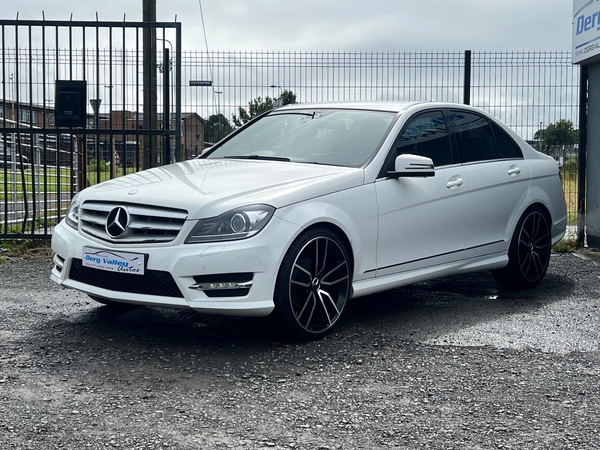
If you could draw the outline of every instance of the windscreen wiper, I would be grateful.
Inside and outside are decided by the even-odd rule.
[[[307,113],[295,111],[278,111],[271,114],[270,115],[271,117],[283,115],[291,115],[298,116],[298,115],[311,117],[311,119],[315,118],[316,112],[316,111],[311,113]]]
[[[243,159],[260,160],[279,161],[288,162],[292,161],[289,158],[276,156],[260,155],[254,154],[252,155],[242,155],[238,156],[232,155],[223,156],[222,158],[231,159]]]

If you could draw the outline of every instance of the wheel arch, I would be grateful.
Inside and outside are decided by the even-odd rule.
[[[317,222],[312,224],[303,230],[301,234],[303,234],[308,231],[319,228],[323,228],[327,229],[336,235],[342,242],[348,254],[351,266],[350,273],[353,275],[355,264],[355,257],[353,247],[350,240],[342,228],[330,222],[323,221],[321,222]]]
[[[280,219],[296,225],[298,227],[287,241],[283,256],[289,250],[298,237],[307,231],[320,227],[328,230],[335,234],[343,243],[352,267],[353,280],[367,278],[374,275],[373,269],[376,263],[377,228],[378,226],[376,201],[372,187],[367,187],[367,192],[343,192],[343,198],[336,198],[336,202],[319,199],[279,210],[277,214]]]
[[[541,209],[545,216],[551,224],[552,222],[552,216],[550,212],[548,207],[543,203],[539,201],[537,201],[527,206],[524,210],[519,217],[519,219],[526,213],[530,210],[536,207],[538,207]]]
[[[507,235],[509,244],[510,246],[510,239],[512,239],[513,234],[520,221],[522,217],[526,214],[532,209],[538,207],[543,211],[544,215],[549,222],[552,227],[552,216],[549,209],[543,202],[538,200],[523,207],[518,214],[515,214],[513,221],[510,226],[507,230]]]

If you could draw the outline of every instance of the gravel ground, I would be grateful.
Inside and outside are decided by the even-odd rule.
[[[0,265],[0,449],[81,449],[85,448],[166,449],[232,448],[239,449],[388,449],[599,449],[600,316],[599,267],[593,259],[561,254],[552,256],[548,277],[539,288],[521,293],[501,290],[487,273],[442,279],[355,300],[338,332],[316,343],[296,343],[280,339],[269,320],[212,316],[181,310],[138,308],[116,311],[90,301],[85,295],[58,287],[48,280],[51,263],[47,258],[16,260]]]

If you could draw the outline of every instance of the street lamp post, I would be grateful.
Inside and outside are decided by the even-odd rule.
[[[223,94],[223,91],[215,91],[215,92],[217,99],[217,117],[218,121],[217,136],[217,141],[219,141],[220,140],[221,126],[220,103],[220,95]]]
[[[14,74],[10,73],[11,92],[13,89],[11,88],[14,88],[14,94],[12,99],[13,101],[13,119],[15,122],[15,127],[18,127],[18,119],[16,116],[16,82],[13,86],[13,80]],[[11,94],[13,93],[12,91]]]
[[[100,180],[100,161],[105,159],[101,155],[100,146],[99,123],[99,111],[102,100],[98,98],[99,99],[90,99],[90,103],[92,107],[94,113],[95,145],[94,144],[95,149],[96,169],[97,179]],[[86,187],[86,181],[87,181],[84,177],[81,181],[80,186]],[[82,167],[85,167],[87,161],[83,161]],[[87,148],[83,150],[87,153]]]
[[[282,87],[277,85],[270,85],[271,88],[278,88],[279,90],[279,97],[273,101],[273,108],[277,108],[283,106],[283,100],[282,96],[283,92],[284,92]]]

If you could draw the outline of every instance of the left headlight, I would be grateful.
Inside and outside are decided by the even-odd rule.
[[[236,240],[248,238],[253,236],[260,232],[272,217],[275,210],[272,206],[266,205],[253,205],[232,210],[217,217],[204,219],[199,220],[190,233],[185,242],[188,243],[198,243],[224,241]]]
[[[73,198],[68,209],[65,217],[65,221],[68,225],[77,230],[79,221],[79,206],[78,193]]]

